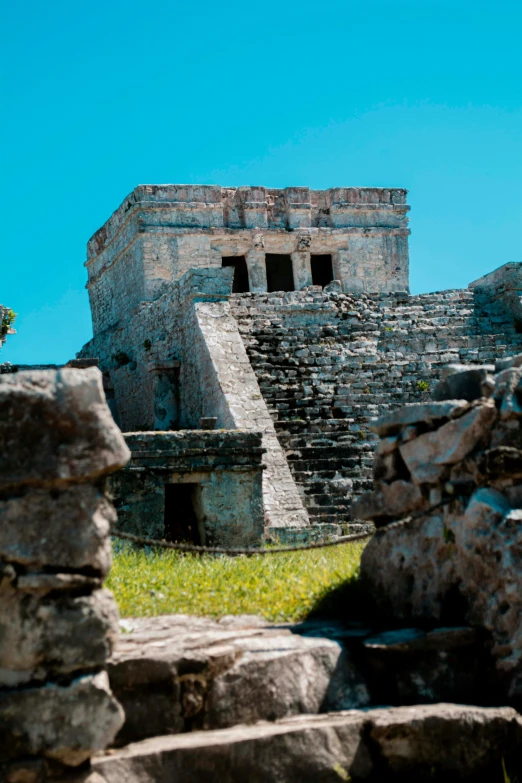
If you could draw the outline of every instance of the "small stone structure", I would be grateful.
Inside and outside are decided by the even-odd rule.
[[[125,439],[132,456],[131,463],[111,478],[111,489],[117,500],[116,505],[120,526],[127,531],[155,538],[180,539],[208,546],[239,547],[260,546],[264,537],[264,519],[262,497],[262,459],[261,434],[238,431],[218,431],[189,430],[178,432],[161,432],[127,433]]]
[[[522,354],[491,365],[469,367],[449,366],[434,392],[435,402],[411,405],[381,417],[372,426],[380,438],[374,465],[376,489],[355,502],[354,514],[373,521],[380,528],[363,553],[361,573],[375,603],[386,616],[400,622],[467,624],[483,629],[491,640],[491,652],[495,666],[495,697],[522,707],[522,590],[520,566],[522,550]]]
[[[10,783],[40,783],[51,770],[59,775],[62,768],[77,767],[111,742],[124,721],[123,711],[111,693],[105,666],[117,635],[118,612],[111,594],[101,587],[111,565],[110,526],[115,520],[114,509],[104,493],[105,476],[125,466],[130,454],[105,404],[100,371],[66,369],[58,371],[36,371],[2,375],[0,382],[0,780]]]

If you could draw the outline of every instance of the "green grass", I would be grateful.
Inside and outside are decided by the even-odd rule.
[[[297,621],[303,619],[330,593],[357,576],[361,554],[366,542],[362,540],[324,549],[250,557],[202,556],[159,550],[146,550],[118,542],[115,548],[114,563],[106,586],[114,592],[122,616],[150,616],[172,613],[218,616],[229,614],[258,614],[271,621]]]

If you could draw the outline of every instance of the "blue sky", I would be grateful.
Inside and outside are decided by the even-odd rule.
[[[521,3],[457,0],[384,2],[287,0],[279,3],[215,2],[200,0],[145,3],[132,0],[77,2],[19,0],[4,7],[0,36],[3,55],[2,106],[2,243],[0,261],[0,301],[18,311],[17,334],[9,339],[1,354],[2,361],[26,363],[67,361],[92,336],[84,265],[86,241],[138,183],[188,182],[233,185],[260,184],[273,187],[398,186],[409,188],[411,284],[412,292],[460,287],[507,261],[522,261],[522,126]]]

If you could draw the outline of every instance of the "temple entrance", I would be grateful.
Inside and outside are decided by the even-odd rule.
[[[283,254],[266,254],[267,292],[282,291],[293,291],[295,290],[291,255]]]
[[[195,492],[198,485],[190,483],[177,483],[173,484],[165,484],[164,507],[164,534],[165,540],[180,543],[187,543],[197,545],[201,545],[201,539],[195,507]]]
[[[235,271],[234,272],[232,293],[244,293],[249,292],[249,282],[248,271],[246,261],[244,256],[233,256],[231,257],[222,257],[222,267],[233,267]]]
[[[333,271],[332,256],[329,254],[311,255],[311,267],[313,284],[322,286],[323,288],[333,280]]]

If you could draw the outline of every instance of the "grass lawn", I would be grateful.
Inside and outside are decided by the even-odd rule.
[[[114,563],[106,586],[113,591],[122,616],[150,616],[172,613],[218,616],[229,614],[258,614],[271,621],[297,621],[303,619],[331,591],[357,576],[360,558],[367,541],[358,541],[324,549],[249,557],[201,556],[161,550],[148,550],[117,542],[115,546]]]

